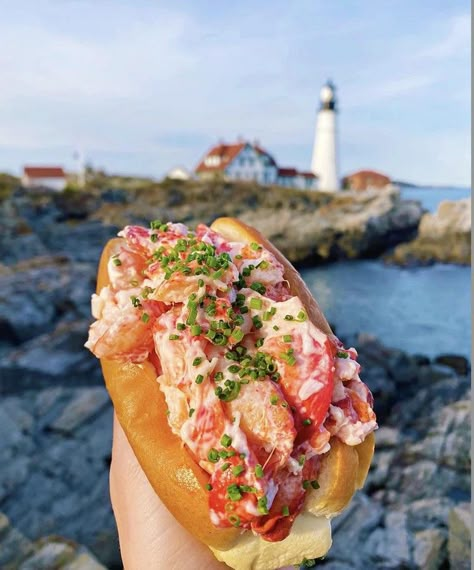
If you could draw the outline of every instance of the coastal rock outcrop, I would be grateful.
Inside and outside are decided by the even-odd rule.
[[[0,256],[4,264],[11,265],[34,256],[59,255],[74,261],[96,263],[103,244],[126,224],[147,224],[152,219],[180,221],[192,226],[202,223],[210,223],[219,216],[237,216],[258,228],[278,246],[295,263],[315,263],[341,259],[378,256],[394,245],[414,238],[422,213],[419,202],[401,200],[398,190],[389,188],[364,192],[352,192],[328,193],[259,186],[253,183],[207,182],[167,182],[125,192],[111,188],[91,192],[70,192],[59,196],[46,193],[32,195],[19,189],[0,205],[0,219],[6,218],[5,230],[0,237]]]
[[[396,247],[390,260],[402,265],[427,264],[436,262],[453,263],[465,265],[469,265],[471,261],[471,199],[467,198],[459,201],[443,201],[434,214],[428,213],[424,214],[420,222],[418,236],[412,242],[401,244]]]
[[[67,540],[58,536],[50,536],[41,538],[33,542],[12,526],[8,518],[0,511],[0,567],[6,570],[61,570],[107,570],[87,549],[71,540]]]
[[[334,545],[324,561],[317,561],[321,568],[363,570],[367,568],[424,569],[466,568],[469,554],[467,504],[470,499],[469,411],[470,379],[450,367],[432,362],[427,357],[413,356],[385,346],[372,336],[361,334],[351,339],[358,349],[364,378],[374,393],[380,428],[376,433],[376,453],[364,491],[358,494],[347,511],[333,521]],[[17,359],[15,371],[16,385],[9,380],[7,393],[0,401],[0,420],[4,434],[0,445],[0,487],[0,506],[24,541],[17,538],[18,549],[32,557],[31,543],[48,534],[59,534],[86,546],[106,568],[119,567],[120,561],[116,531],[108,494],[108,472],[111,448],[112,407],[103,386],[87,385],[87,379],[94,383],[101,380],[97,362],[97,379],[91,379],[91,370],[78,368],[71,384],[74,365],[67,373],[51,372],[44,384],[30,382],[34,357],[25,360]],[[46,339],[60,332],[54,331],[27,342],[24,351],[32,351],[35,342],[48,347]],[[55,544],[47,552],[65,549]],[[64,358],[58,348],[58,359]]]

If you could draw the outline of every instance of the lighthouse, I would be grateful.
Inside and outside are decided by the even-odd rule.
[[[311,169],[313,173],[319,177],[319,190],[326,191],[336,191],[340,189],[338,170],[336,118],[337,111],[336,104],[335,87],[331,81],[328,81],[322,88],[320,92],[320,108],[318,112],[316,125],[315,140],[313,150]]]

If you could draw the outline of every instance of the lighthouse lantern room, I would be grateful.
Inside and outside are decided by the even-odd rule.
[[[311,168],[313,173],[319,177],[319,190],[326,191],[336,191],[340,189],[338,170],[337,141],[337,127],[336,125],[337,103],[334,84],[329,80],[322,88],[320,92],[320,108],[318,112],[316,125],[315,140],[313,149],[312,164]]]

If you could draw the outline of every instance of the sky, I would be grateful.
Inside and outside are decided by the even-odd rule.
[[[74,153],[79,149],[93,166],[117,173],[160,177],[177,164],[192,170],[209,147],[219,141],[256,140],[274,155],[280,166],[310,167],[320,88],[329,77],[336,83],[339,105],[338,125],[341,175],[364,167],[379,170],[394,178],[422,184],[463,185],[470,184],[470,2],[463,0],[370,0],[358,1],[296,0],[242,0],[238,2],[178,0],[0,0],[0,170],[18,174],[24,164],[59,164],[74,169]]]

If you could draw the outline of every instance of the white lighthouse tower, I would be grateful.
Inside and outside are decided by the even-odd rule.
[[[335,87],[331,81],[328,81],[322,88],[320,92],[320,101],[321,105],[317,117],[316,129],[311,168],[312,172],[319,177],[319,189],[325,191],[336,191],[340,189],[338,170],[337,141],[336,116],[337,111],[336,104]]]

